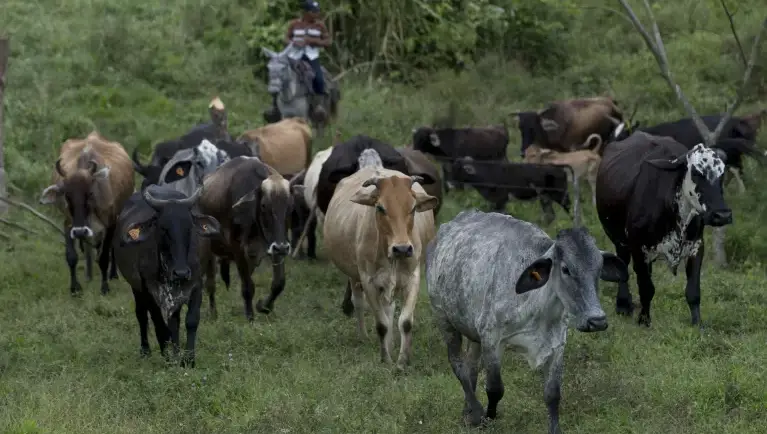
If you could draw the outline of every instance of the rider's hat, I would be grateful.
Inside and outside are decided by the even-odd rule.
[[[318,2],[313,0],[305,0],[303,4],[303,9],[308,12],[318,12],[320,11],[320,7]]]

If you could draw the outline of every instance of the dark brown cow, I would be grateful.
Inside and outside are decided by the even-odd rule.
[[[433,210],[435,218],[439,211],[441,206],[443,189],[442,189],[440,172],[439,167],[428,158],[426,154],[414,149],[406,147],[395,148],[405,159],[408,171],[408,173],[426,173],[436,181],[422,186],[428,195],[435,197],[440,201]]]

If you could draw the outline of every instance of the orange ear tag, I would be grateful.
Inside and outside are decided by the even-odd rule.
[[[140,230],[139,228],[136,228],[129,230],[128,233],[132,240],[134,240],[134,241],[138,239],[140,234]]]
[[[208,231],[208,226],[207,224],[203,224],[202,227],[203,231],[206,232]]]
[[[532,271],[531,274],[533,278],[537,281],[541,281],[542,279],[540,274],[536,271]]]
[[[180,176],[184,176],[185,173],[183,169],[184,168],[178,167],[175,172],[176,172],[176,174]]]

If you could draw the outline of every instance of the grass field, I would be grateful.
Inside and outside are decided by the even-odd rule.
[[[447,362],[445,347],[433,326],[424,282],[415,317],[413,363],[405,373],[380,363],[372,316],[366,315],[371,340],[359,342],[353,320],[342,315],[340,307],[345,281],[319,248],[319,262],[289,261],[287,287],[270,316],[259,315],[251,325],[245,321],[238,281],[228,293],[219,281],[218,320],[209,319],[204,301],[195,370],[165,366],[152,335],[152,357],[140,359],[138,332],[130,290],[121,279],[107,296],[98,295],[98,266],[81,299],[70,297],[63,245],[51,229],[23,211],[13,210],[7,217],[40,232],[39,236],[3,226],[11,240],[0,239],[0,433],[467,433],[461,422],[462,391]],[[146,156],[151,143],[179,134],[203,116],[210,96],[220,94],[230,111],[230,127],[234,133],[261,124],[260,112],[268,103],[262,84],[254,80],[238,46],[224,50],[202,37],[185,39],[177,6],[140,1],[134,10],[117,0],[69,1],[55,9],[52,2],[2,2],[0,17],[8,17],[14,49],[6,97],[6,159],[14,197],[33,203],[47,183],[60,142],[67,137],[86,134],[95,126],[130,150],[139,145]],[[600,297],[611,324],[607,332],[591,334],[570,333],[566,354],[561,419],[565,433],[765,433],[767,425],[767,278],[764,271],[767,243],[762,225],[767,195],[756,188],[762,169],[749,160],[746,171],[752,187],[745,196],[728,186],[726,196],[736,215],[727,233],[728,269],[713,268],[709,247],[702,280],[703,328],[691,327],[684,295],[684,272],[674,278],[664,264],[656,264],[652,329],[641,328],[614,313],[615,284],[601,283]],[[684,116],[638,37],[622,19],[591,10],[572,29],[572,65],[556,75],[535,77],[513,62],[489,59],[462,74],[438,73],[426,87],[408,88],[353,76],[343,80],[340,126],[344,139],[361,132],[401,146],[415,126],[430,122],[453,101],[459,102],[459,123],[484,124],[508,121],[505,113],[539,106],[552,99],[614,90],[621,102],[642,104],[638,117],[649,123]],[[667,50],[683,87],[701,111],[718,111],[727,100],[740,70],[725,20],[713,1],[690,12],[687,1],[658,13],[661,29],[668,28]],[[541,378],[509,351],[503,370],[506,394],[499,407],[499,417],[484,432],[545,432],[547,425]],[[445,223],[463,209],[484,206],[476,192],[449,195],[437,220]],[[584,221],[602,249],[613,250],[600,227],[584,187]],[[739,14],[746,42],[766,10],[760,2],[750,1],[753,13]],[[763,68],[741,113],[765,106]],[[540,222],[538,204],[512,203],[507,210],[517,218]],[[254,273],[258,298],[267,290],[270,274],[265,266]],[[558,219],[546,229],[551,236],[571,222],[558,207]],[[518,157],[519,134],[511,127],[510,156]],[[107,19],[94,21],[96,5],[108,9]],[[114,70],[99,62],[110,51]],[[140,60],[134,71],[120,57]],[[689,12],[686,24],[673,17]],[[171,55],[173,43],[186,47]],[[484,401],[482,374],[478,391]],[[329,144],[319,139],[315,151]],[[614,2],[589,2],[614,7]],[[632,293],[637,296],[632,272]]]

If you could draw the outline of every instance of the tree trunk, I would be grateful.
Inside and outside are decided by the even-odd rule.
[[[4,119],[3,115],[5,82],[8,59],[10,52],[9,41],[7,37],[0,36],[0,197],[7,197],[7,180],[4,161]],[[9,206],[4,202],[0,202],[0,214],[7,212]]]

